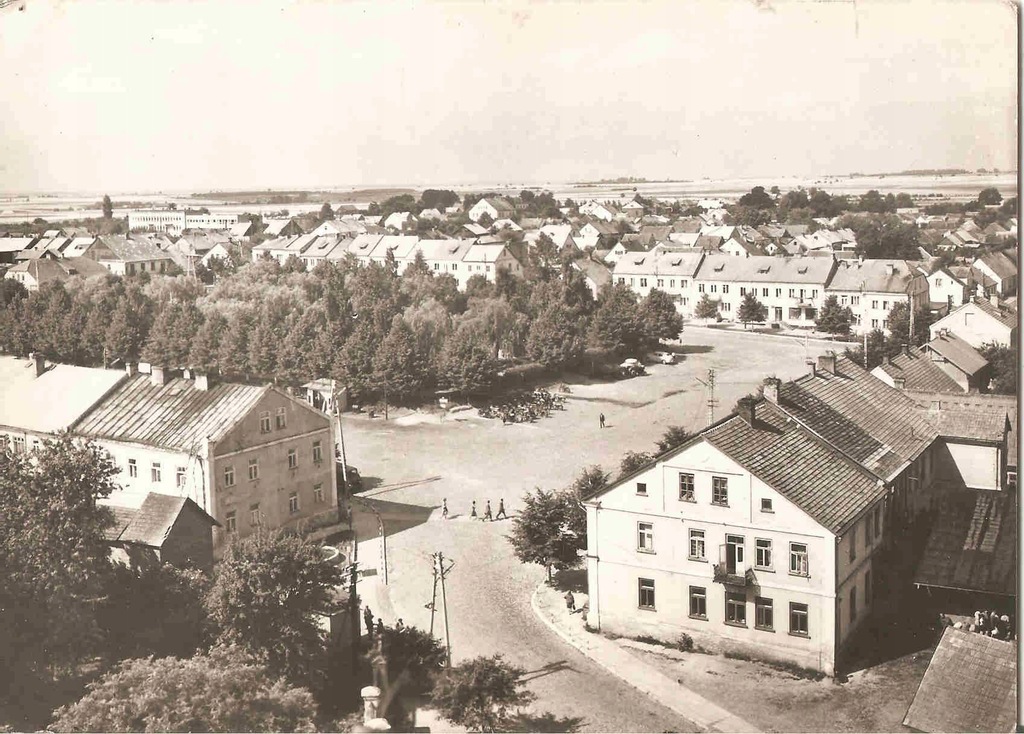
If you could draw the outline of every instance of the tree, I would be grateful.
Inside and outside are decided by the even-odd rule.
[[[558,491],[548,491],[539,488],[523,496],[524,508],[513,520],[513,528],[508,538],[518,559],[525,563],[534,563],[545,567],[550,583],[554,567],[560,570],[577,566],[581,561],[576,551],[586,548],[586,516],[578,495],[574,488]]]
[[[857,244],[856,249],[857,254],[866,258],[877,259],[918,259],[919,232],[915,224],[911,222],[905,222],[893,214],[868,215],[845,215],[838,220],[837,227],[848,228],[854,232]]]
[[[565,305],[560,303],[553,303],[538,315],[531,324],[526,342],[526,351],[530,359],[552,369],[563,368],[577,363],[583,354],[584,346],[579,330],[581,325],[579,321]]]
[[[633,473],[651,462],[653,458],[651,454],[646,452],[634,452],[630,451],[625,454],[620,463],[620,472],[622,476],[628,475]]]
[[[77,441],[68,432],[46,441],[30,456],[5,448],[0,453],[0,578],[0,661],[0,700],[19,696],[18,686],[30,689],[35,681],[70,672],[83,659],[103,652],[103,636],[96,617],[96,603],[108,583],[111,570],[106,532],[114,519],[110,509],[96,502],[114,492],[117,469],[109,457],[92,443]]]
[[[104,194],[102,201],[102,211],[104,219],[112,219],[113,215],[113,207],[111,199],[108,195]]]
[[[440,367],[443,384],[464,394],[481,393],[492,385],[498,371],[498,365],[493,354],[493,349],[487,336],[473,326],[471,322],[460,326],[446,338],[440,358]]]
[[[738,202],[740,206],[762,209],[773,209],[775,205],[775,201],[770,194],[766,192],[764,186],[754,186],[750,192],[741,196]]]
[[[915,203],[911,195],[902,191],[901,193],[896,194],[895,200],[896,208],[898,209],[913,208]]]
[[[89,686],[87,694],[79,701],[56,711],[51,728],[59,732],[157,732],[170,731],[245,732],[314,731],[315,703],[310,692],[275,676],[265,667],[247,658],[242,649],[216,648],[207,655],[197,655],[191,658],[132,659],[124,662]]]
[[[230,544],[217,568],[213,585],[206,599],[207,612],[216,629],[216,643],[229,645],[234,644],[248,651],[256,662],[267,666],[269,674],[284,677],[293,683],[316,688],[319,682],[326,641],[315,615],[329,609],[333,588],[343,581],[343,573],[338,567],[324,562],[319,546],[300,538],[261,530],[250,536]]]
[[[595,347],[612,350],[619,354],[634,353],[642,347],[645,341],[636,295],[625,283],[602,287],[598,300],[598,304],[591,321],[589,336],[590,343]]]
[[[886,339],[884,333],[879,329],[874,329],[867,334],[867,345],[868,351],[867,360],[865,364],[863,343],[862,341],[854,347],[845,349],[844,354],[861,367],[870,371],[880,364],[886,355],[887,351]]]
[[[546,282],[556,276],[559,260],[559,254],[553,240],[545,233],[541,233],[537,240],[528,252],[528,277]]]
[[[888,342],[888,354],[893,355],[898,353],[904,345],[919,346],[930,340],[930,326],[933,320],[930,308],[926,305],[918,309],[914,315],[914,334],[912,340],[910,336],[910,315],[909,305],[905,302],[897,302],[888,314],[888,326],[890,334]]]
[[[992,375],[989,390],[994,393],[999,394],[1015,395],[1017,391],[1017,377],[1019,371],[1015,352],[1012,348],[993,343],[982,344],[978,351],[988,361],[992,368]]]
[[[670,341],[678,338],[683,328],[683,318],[676,309],[671,296],[660,290],[656,288],[650,290],[648,296],[641,301],[638,316],[642,330],[647,340],[652,346],[656,346],[659,341]]]
[[[325,202],[322,206],[319,214],[319,218],[321,222],[335,219],[335,213],[331,206],[329,202]]]
[[[752,289],[747,291],[743,298],[738,311],[738,318],[744,325],[745,329],[748,323],[756,322],[766,322],[768,313],[767,307],[757,299]]]
[[[659,454],[666,452],[681,445],[692,438],[694,434],[681,426],[669,426],[663,434],[662,438],[657,441],[658,450]]]
[[[1003,199],[997,188],[990,187],[982,190],[979,194],[977,199],[978,203],[984,206],[993,205],[999,205]]]
[[[711,300],[706,292],[701,298],[696,305],[694,313],[695,317],[705,319],[716,318],[718,315],[719,302]]]
[[[156,366],[176,368],[188,366],[189,357],[193,341],[202,324],[202,314],[192,302],[173,302],[160,310],[154,321],[142,355],[145,360]]]
[[[535,698],[534,694],[522,688],[521,678],[526,671],[505,661],[500,654],[490,657],[478,657],[464,662],[446,671],[439,679],[432,696],[432,701],[443,718],[470,731],[491,732],[503,730],[518,707],[525,706]]]
[[[844,335],[849,334],[853,321],[852,310],[847,306],[840,306],[836,295],[830,295],[824,301],[816,319],[816,325],[818,329],[827,333]]]
[[[436,677],[445,663],[447,654],[443,645],[433,636],[414,627],[385,628],[383,638],[383,648],[388,664],[388,671],[393,687],[420,695],[433,689]]]
[[[399,404],[408,403],[416,398],[427,385],[428,379],[427,363],[417,346],[415,337],[408,325],[401,317],[396,317],[388,334],[377,350],[373,360],[374,376],[378,389],[386,386],[389,401]]]
[[[598,466],[594,465],[582,470],[579,476],[574,480],[569,489],[579,501],[585,500],[606,486],[610,475]],[[585,513],[578,514],[574,512],[570,515],[570,527],[577,535],[586,535],[586,520]]]

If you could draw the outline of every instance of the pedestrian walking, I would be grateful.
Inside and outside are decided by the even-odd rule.
[[[382,618],[378,617],[376,624],[376,632],[377,636],[383,639],[384,628],[384,624]]]
[[[602,412],[599,416],[600,429],[604,429],[605,428],[606,420],[605,416]]]
[[[399,618],[395,626],[396,631],[400,631],[404,629],[405,626],[402,618]]]
[[[493,521],[493,518],[491,506],[489,499],[486,502],[484,514],[484,520],[489,521]]]
[[[472,501],[471,512],[471,517],[475,518],[479,517],[478,516],[476,508],[476,501],[474,500]]]
[[[507,516],[503,500],[502,497],[499,501],[498,511],[494,519],[499,519],[503,518],[507,519]]]
[[[444,498],[442,502],[442,518],[447,519],[449,515],[449,511],[446,498]]]
[[[570,589],[566,594],[564,598],[566,603],[567,609],[570,613],[574,613],[576,610],[575,599]]]
[[[374,629],[374,617],[371,608],[367,606],[365,607],[363,616],[367,631],[368,636],[373,637]]]

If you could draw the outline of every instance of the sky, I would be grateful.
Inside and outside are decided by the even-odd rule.
[[[1000,0],[744,0],[558,1],[503,0],[335,2],[324,0],[20,0],[0,11],[0,191],[198,192],[212,189],[563,182],[627,176],[680,179],[839,175],[927,168],[1016,169],[1017,41],[1016,5]]]

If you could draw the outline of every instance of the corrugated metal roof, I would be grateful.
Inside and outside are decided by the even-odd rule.
[[[938,644],[916,694],[903,721],[904,725],[923,732],[1011,732],[1015,729],[1017,688],[1016,675],[1017,644],[966,631],[946,627]]]
[[[55,432],[69,428],[113,388],[128,377],[123,371],[89,368],[59,364],[49,366],[43,374],[35,378],[34,362],[11,357],[0,357],[0,425],[38,432]]]
[[[703,438],[781,494],[833,533],[839,533],[852,521],[885,494],[885,490],[871,474],[802,427],[771,402],[761,401],[755,407],[753,426],[739,416],[734,416],[702,432]]]
[[[83,418],[76,431],[90,437],[129,442],[184,451],[196,451],[202,447],[205,437],[216,441],[241,419],[271,387],[267,386],[254,386],[231,383],[216,383],[207,391],[197,389],[192,381],[181,378],[172,379],[164,386],[153,384],[149,375],[139,374],[128,379]]]

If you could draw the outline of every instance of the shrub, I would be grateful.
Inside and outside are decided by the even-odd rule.
[[[683,652],[690,652],[694,650],[694,642],[692,637],[686,633],[682,633],[677,640],[677,644],[676,645],[679,650]]]

